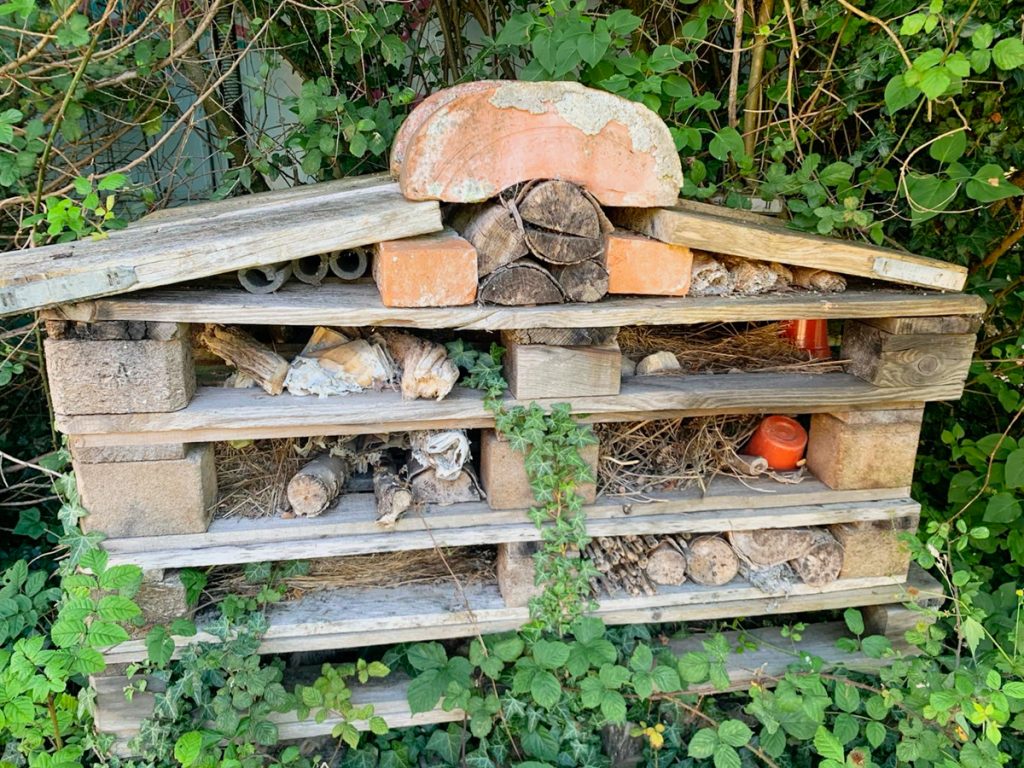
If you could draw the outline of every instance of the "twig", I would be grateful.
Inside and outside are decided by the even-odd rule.
[[[737,98],[741,59],[742,45],[742,35],[744,11],[744,0],[735,0],[734,15],[734,33],[730,75],[728,95],[728,126],[735,128],[738,124],[738,115]]]
[[[908,69],[912,67],[912,62],[898,37],[888,25],[881,19],[853,6],[848,0],[837,0],[842,6],[859,17],[877,25],[887,34],[896,46]]]

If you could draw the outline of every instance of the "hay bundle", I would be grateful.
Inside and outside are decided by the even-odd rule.
[[[218,488],[218,500],[213,515],[218,518],[239,517],[263,517],[276,515],[289,509],[285,488],[289,480],[308,460],[296,450],[298,441],[291,439],[256,440],[236,447],[230,443],[215,443],[215,458]]]
[[[680,373],[769,372],[822,373],[842,370],[842,363],[830,360],[809,360],[806,352],[797,348],[783,337],[781,323],[770,323],[758,325],[710,324],[685,327],[671,326],[632,326],[621,328],[618,337],[618,343],[623,354],[637,360],[660,351],[672,352],[680,364]]]

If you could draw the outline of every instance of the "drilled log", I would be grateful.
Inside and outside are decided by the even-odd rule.
[[[679,585],[685,582],[687,564],[685,555],[672,543],[668,541],[663,541],[652,551],[647,555],[646,572],[652,582],[662,585]]]
[[[529,252],[522,229],[512,212],[511,204],[492,202],[479,205],[461,207],[453,216],[452,225],[461,236],[471,243],[477,252],[478,277],[482,278],[502,267],[526,256]]]
[[[287,497],[294,515],[304,517],[312,517],[321,514],[341,492],[345,481],[345,464],[341,458],[325,453],[318,456],[304,466],[292,476],[287,486]]]
[[[729,541],[738,555],[746,561],[756,567],[761,567],[777,565],[802,556],[807,553],[816,542],[815,532],[811,529],[803,528],[788,528],[786,529],[766,529],[747,531],[735,531],[727,534]]]

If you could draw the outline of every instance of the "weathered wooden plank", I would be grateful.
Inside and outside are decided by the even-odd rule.
[[[240,202],[211,203],[202,215],[173,218],[166,222],[117,231],[104,238],[42,247],[2,256],[4,271],[0,278],[0,316],[87,298],[152,287],[376,242],[426,233],[442,229],[437,203],[407,201],[394,183],[383,181],[369,185],[359,178],[349,183],[336,182],[326,195],[304,199],[299,216],[294,203],[280,206],[258,202],[250,207]],[[224,205],[230,209],[224,213],[217,213]]]
[[[610,215],[614,223],[666,242],[737,256],[829,270],[839,273],[916,286],[956,291],[963,290],[968,270],[964,267],[895,250],[788,230],[730,216],[714,215],[674,207],[645,209],[637,208],[611,210]]]
[[[393,529],[383,531],[375,522],[373,494],[348,494],[317,518],[287,520],[275,518],[215,520],[206,533],[106,539],[103,543],[112,563],[134,563],[145,569],[198,566],[326,557],[451,546],[533,541],[541,537],[525,510],[490,510],[485,502],[468,502],[445,507],[429,506],[420,513],[409,513],[398,520]],[[604,498],[585,508],[588,532],[593,536],[653,533],[700,533],[850,523],[893,523],[898,519],[917,516],[920,506],[903,495],[889,499],[877,499],[885,493],[830,491],[814,481],[815,491],[795,494],[763,481],[753,490],[744,491],[741,483],[730,478],[713,484],[724,489],[711,497],[701,497],[696,491],[666,494],[659,503],[639,504]],[[847,496],[870,497],[877,500],[840,500]],[[830,503],[816,504],[815,499],[827,499]],[[777,506],[787,500],[790,506]]]
[[[267,395],[260,390],[200,387],[187,408],[173,413],[57,416],[57,428],[69,435],[72,447],[180,442],[197,442],[291,436],[359,434],[367,432],[492,427],[493,415],[484,407],[481,393],[458,387],[443,401],[403,401],[399,392],[371,392],[324,398]],[[892,407],[908,403],[959,398],[961,385],[877,387],[845,373],[815,374],[752,373],[746,374],[642,377],[624,382],[619,395],[565,399],[586,422],[610,422],[729,413],[807,413]],[[508,399],[508,405],[524,404]]]
[[[605,298],[601,302],[527,307],[471,306],[439,308],[385,308],[374,285],[329,283],[317,287],[290,283],[274,294],[255,296],[237,288],[207,288],[192,290],[161,289],[63,306],[45,316],[87,321],[110,320],[163,320],[175,322],[355,326],[384,325],[424,328],[451,328],[465,330],[495,330],[525,328],[583,328],[595,326],[686,324],[721,321],[759,321],[826,318],[835,319],[981,313],[986,306],[980,296],[953,293],[945,294],[906,289],[850,290],[844,293],[825,295],[799,291],[750,297],[655,297]]]
[[[299,600],[276,605],[268,610],[269,626],[258,651],[262,654],[307,650],[352,648],[409,641],[473,636],[517,629],[528,621],[528,608],[506,608],[495,583],[473,585],[435,584],[385,588],[336,590],[308,594]],[[797,584],[789,595],[768,595],[738,579],[722,587],[708,587],[692,584],[661,588],[656,596],[605,598],[594,613],[610,624],[708,620],[731,617],[800,612],[914,601],[943,593],[940,584],[915,565],[905,582],[893,577],[840,580],[821,590]],[[108,663],[129,662],[146,658],[145,642],[132,640],[115,646],[104,653]],[[215,637],[201,629],[194,638],[174,638],[179,648],[191,642],[217,642]]]
[[[559,346],[543,344],[520,344],[503,334],[503,343],[506,348],[504,363],[504,376],[514,397],[525,400],[562,397],[614,395],[620,392],[622,355],[617,343],[587,346]]]
[[[976,334],[982,324],[982,315],[951,315],[942,316],[873,318],[864,320],[870,325],[890,333],[898,334]]]

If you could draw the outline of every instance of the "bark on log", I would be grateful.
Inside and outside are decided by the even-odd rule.
[[[716,536],[703,536],[694,539],[687,544],[687,573],[693,581],[701,585],[720,586],[728,583],[737,575],[739,568],[739,561],[734,551],[725,540]]]
[[[392,526],[404,512],[412,505],[413,495],[407,484],[402,481],[395,469],[394,463],[390,459],[384,458],[373,471],[373,485],[376,502],[377,518],[377,523],[382,526]]]
[[[764,567],[778,565],[802,556],[808,553],[817,540],[813,529],[788,528],[786,529],[766,529],[747,531],[734,531],[727,534],[729,540],[737,554],[743,559],[755,567]]]
[[[563,299],[561,288],[549,272],[535,261],[524,258],[496,270],[483,279],[479,288],[478,297],[482,302],[510,306],[562,303]]]
[[[671,542],[666,540],[662,542],[647,555],[646,573],[655,584],[664,585],[682,585],[686,579],[687,560],[684,554]]]
[[[848,284],[843,276],[830,271],[806,267],[791,267],[793,285],[810,290],[825,292],[844,292]]]
[[[733,291],[741,295],[755,295],[788,289],[793,281],[792,274],[788,268],[781,264],[773,262],[754,261],[736,257],[731,257],[723,260],[732,277],[733,283]]]
[[[284,358],[240,329],[208,324],[199,338],[200,343],[231,366],[255,380],[265,391],[272,395],[278,395],[283,391],[285,379],[288,374],[289,364]]]
[[[292,276],[292,265],[289,261],[284,263],[255,267],[238,270],[237,276],[240,283],[248,292],[259,295],[272,293],[279,289]]]
[[[405,399],[423,398],[441,400],[452,390],[459,376],[457,366],[448,358],[446,349],[441,345],[403,332],[386,329],[378,331],[384,340],[390,355],[402,369],[401,382],[401,391]]]
[[[693,296],[730,295],[734,289],[734,278],[724,264],[714,257],[706,253],[694,250],[689,295]]]
[[[813,529],[814,538],[811,546],[805,554],[790,561],[791,565],[797,574],[805,584],[815,587],[823,587],[837,580],[842,569],[843,557],[842,547],[832,534],[822,529]]]
[[[324,453],[313,459],[292,476],[287,486],[287,497],[293,513],[298,516],[311,517],[321,514],[341,492],[346,478],[344,461],[340,458]]]
[[[453,217],[452,226],[459,234],[473,245],[477,252],[478,275],[481,279],[502,267],[526,256],[529,252],[522,229],[509,206],[500,202],[493,202],[460,208]]]
[[[561,287],[567,301],[580,302],[595,302],[607,295],[609,284],[609,273],[598,259],[589,259],[578,263],[555,267],[551,267],[551,273]]]
[[[619,327],[595,327],[593,328],[540,328],[511,330],[503,332],[503,338],[514,344],[541,344],[559,346],[605,346],[616,342]]]
[[[604,239],[602,235],[602,217],[599,206],[578,186],[570,182],[559,180],[550,180],[528,185],[522,189],[517,200],[517,208],[524,225],[526,245],[537,258],[555,265],[576,264],[587,260],[600,258],[604,252]]]

